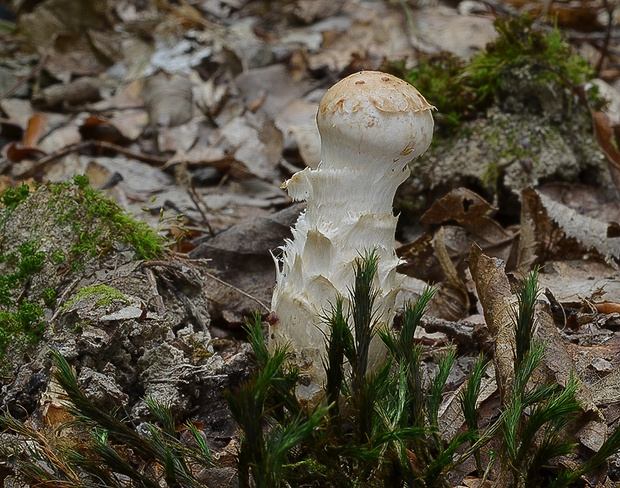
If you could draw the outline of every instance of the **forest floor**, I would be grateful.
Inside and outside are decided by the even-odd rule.
[[[536,19],[532,28],[549,36],[556,24],[568,44],[593,70],[582,86],[524,82],[516,66],[485,104],[465,104],[456,127],[446,123],[454,114],[441,110],[445,101],[423,92],[428,80],[413,81],[436,107],[437,138],[428,154],[412,165],[412,177],[397,194],[399,271],[407,276],[401,300],[417,297],[427,282],[438,287],[416,339],[426,347],[425,363],[431,377],[436,368],[434,353],[456,346],[459,356],[448,381],[439,421],[444,427],[462,422],[451,407],[479,351],[494,356],[500,319],[485,306],[500,292],[492,286],[540,266],[541,299],[553,309],[554,331],[547,330],[547,378],[564,385],[568,371],[575,371],[581,380],[580,400],[590,416],[577,438],[584,453],[594,452],[620,421],[620,172],[620,156],[615,139],[620,122],[620,13],[608,2],[533,2],[432,2],[325,0],[111,1],[47,0],[24,3],[0,25],[0,189],[72,181],[74,174],[86,174],[93,187],[171,242],[168,258],[142,260],[139,266],[121,248],[78,271],[55,268],[56,304],[46,306],[44,343],[16,354],[3,371],[0,408],[42,427],[56,424],[64,408],[50,385],[51,364],[45,348],[54,344],[70,361],[83,386],[106,405],[122,409],[135,424],[148,419],[144,395],[170,401],[179,422],[192,421],[202,428],[220,464],[218,487],[234,480],[238,434],[222,395],[248,377],[254,366],[243,326],[256,310],[267,320],[275,278],[274,258],[304,206],[290,200],[281,184],[297,171],[320,163],[320,141],[315,121],[318,104],[329,86],[358,70],[386,70],[415,79],[415,69],[428,59],[444,67],[435,74],[449,73],[456,55],[465,64],[501,36],[493,22],[530,11]],[[69,249],[68,237],[48,225],[40,236],[34,229],[52,213],[46,195],[2,235],[3,257],[30,239],[54,235],[48,253]],[[104,283],[126,295],[113,311],[90,300],[75,306],[76,291]],[[491,417],[502,389],[488,376],[482,413]],[[608,471],[589,481],[594,485],[620,480],[620,457],[615,456]],[[15,487],[12,461],[0,463],[0,482]],[[609,103],[594,107],[586,94],[594,84]],[[533,70],[560,71],[558,62],[537,58]],[[466,96],[455,89],[449,80],[444,98]],[[463,473],[455,484],[477,485]],[[141,321],[145,316],[154,321],[148,330]],[[30,281],[19,293],[33,293]],[[475,243],[483,254],[470,251]]]

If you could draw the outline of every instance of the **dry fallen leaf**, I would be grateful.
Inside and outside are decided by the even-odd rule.
[[[187,122],[192,118],[193,108],[193,103],[192,84],[188,78],[180,75],[168,76],[162,73],[148,79],[142,93],[151,126],[155,132],[161,127],[173,127],[181,125]]]
[[[22,140],[22,144],[26,147],[36,147],[43,134],[46,132],[46,116],[36,111],[30,119],[26,130],[24,133]]]
[[[543,367],[541,381],[545,383],[556,383],[563,387],[567,384],[572,374],[576,378],[578,385],[575,397],[579,401],[582,416],[578,422],[579,428],[577,435],[582,444],[592,450],[597,451],[605,440],[607,435],[607,424],[604,417],[597,407],[591,391],[577,375],[574,363],[566,347],[565,339],[560,335],[552,317],[551,312],[547,304],[543,302],[539,302],[536,307],[535,314],[536,329],[535,338],[542,341],[545,345],[545,353],[542,363]]]
[[[511,270],[514,264],[513,254],[517,254],[515,245],[517,234],[505,229],[496,221],[492,217],[497,210],[480,196],[467,188],[457,188],[434,202],[421,218],[422,223],[429,225],[445,225],[449,222],[455,222],[467,231],[467,236],[460,239],[459,254],[464,258],[468,255],[470,242],[474,241],[483,248],[486,254],[503,259]]]
[[[80,128],[76,125],[72,123],[61,127],[48,133],[39,143],[38,147],[49,154],[53,154],[63,150],[65,148],[79,143],[83,140],[79,130]]]
[[[64,104],[72,106],[77,105],[81,105],[90,102],[96,102],[102,99],[101,88],[102,82],[96,78],[82,77],[65,84],[56,84],[46,88],[33,97],[32,102],[35,107],[42,108],[53,108]]]
[[[442,402],[439,412],[438,423],[440,432],[443,439],[448,442],[455,437],[460,429],[465,423],[465,419],[461,405],[461,393],[467,385],[467,379]],[[480,392],[476,404],[477,407],[497,391],[497,385],[495,376],[491,370],[493,368],[488,368],[481,381]]]
[[[313,87],[309,81],[295,82],[285,66],[280,64],[276,64],[263,68],[251,69],[242,73],[235,79],[235,83],[239,87],[240,95],[245,101],[246,105],[250,104],[265,95],[264,100],[257,112],[266,115],[268,119],[274,120],[277,116],[287,105],[300,98]]]
[[[491,217],[497,210],[479,195],[469,189],[461,187],[453,190],[445,196],[434,202],[421,218],[422,222],[426,224],[439,224],[449,221],[455,221],[464,227],[474,236],[480,240],[479,244],[490,243],[495,244],[514,237]]]
[[[463,487],[470,488],[492,488],[494,485],[494,483],[488,480],[484,480],[471,476],[466,476],[462,481]],[[457,487],[460,488],[462,487]]]
[[[541,194],[540,198],[550,218],[559,224],[566,237],[574,239],[587,251],[595,251],[599,253],[609,262],[620,259],[620,241],[607,238],[607,224],[589,217],[580,215],[577,211],[571,210],[567,210],[565,206],[552,200]]]
[[[109,142],[121,145],[127,144],[129,142],[113,124],[109,120],[104,117],[91,115],[80,125],[79,132],[84,140],[95,140]]]
[[[282,133],[284,150],[288,153],[297,150],[301,159],[305,165],[315,169],[321,159],[320,152],[321,147],[319,134],[315,119],[318,107],[318,103],[310,103],[300,100],[296,100],[290,104],[275,117],[275,125]]]
[[[397,269],[398,272],[427,282],[437,282],[442,279],[436,272],[438,265],[438,261],[432,244],[433,236],[428,233],[424,233],[413,242],[398,247],[396,251],[398,256],[402,262]]]
[[[521,256],[524,263],[534,262],[541,263],[550,259],[582,259],[584,255],[589,253],[594,257],[599,257],[616,267],[620,256],[620,240],[607,237],[608,223],[583,215],[578,211],[556,201],[539,191],[532,189],[527,189],[522,192],[523,212],[523,225],[528,230],[524,233],[528,238],[527,244],[522,244]]]
[[[275,265],[270,249],[277,253],[276,248],[284,244],[284,239],[291,237],[290,228],[296,220],[303,205],[298,204],[266,217],[250,220],[236,225],[198,246],[190,253],[190,257],[211,259],[210,265],[212,275],[205,285],[212,307],[209,313],[215,322],[224,322],[226,326],[239,327],[243,325],[245,317],[249,317],[256,311],[266,313],[270,311],[272,289],[275,284]]]
[[[433,247],[445,277],[445,281],[440,284],[435,300],[435,304],[442,312],[440,317],[452,321],[460,319],[469,311],[470,303],[467,290],[463,281],[449,256],[446,246],[442,227],[438,230],[433,239]]]
[[[35,147],[25,147],[15,142],[11,142],[5,146],[4,150],[5,156],[7,160],[13,163],[17,163],[22,161],[26,159],[37,159],[47,154],[45,152]]]
[[[470,267],[485,314],[486,323],[495,341],[494,362],[499,383],[500,393],[504,403],[509,396],[514,374],[514,357],[515,343],[514,320],[517,303],[516,296],[512,294],[502,261],[483,255],[479,246],[473,245],[470,259]],[[560,335],[554,323],[549,307],[542,302],[536,305],[535,320],[535,337],[545,343],[546,353],[536,374],[541,383],[554,382],[564,387],[575,370],[571,357],[566,348],[564,340]],[[580,401],[582,414],[578,437],[582,444],[591,449],[596,451],[605,440],[607,432],[607,425],[602,415],[596,406],[589,388],[576,376],[578,384],[576,398]]]
[[[470,260],[470,270],[477,289],[478,297],[483,307],[486,324],[494,341],[494,361],[500,394],[504,404],[509,397],[511,388],[514,378],[514,354],[515,346],[514,313],[517,301],[513,294],[507,277],[505,273],[505,266],[502,260],[484,255],[481,248],[475,244],[471,247]]]
[[[610,124],[610,118],[606,113],[593,111],[591,113],[595,138],[599,146],[606,156],[608,160],[610,174],[616,188],[620,189],[620,152],[615,144],[616,140],[615,134]]]
[[[260,115],[247,112],[244,116],[234,118],[220,130],[221,141],[220,145],[227,151],[233,153],[236,161],[242,164],[250,176],[256,177],[267,180],[276,181],[280,179],[278,167],[282,149],[282,138],[281,134],[270,121],[263,120]]]
[[[66,402],[63,397],[65,393],[55,379],[52,379],[48,384],[46,390],[42,393],[40,401],[43,419],[46,425],[52,428],[56,428],[61,425],[75,419],[66,409]]]
[[[25,100],[17,98],[9,98],[7,99],[0,100],[0,107],[12,123],[18,126],[25,131],[29,123],[35,112],[29,100]]]

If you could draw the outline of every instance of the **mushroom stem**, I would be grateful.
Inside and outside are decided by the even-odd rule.
[[[378,268],[375,283],[377,294],[375,302],[377,327],[388,327],[393,319],[402,278],[395,272],[399,261],[395,251],[395,231],[398,218],[393,215],[392,206],[396,189],[410,176],[407,163],[424,152],[431,143],[433,128],[432,107],[413,86],[391,75],[374,71],[364,71],[347,77],[328,90],[319,105],[317,123],[321,139],[321,162],[315,171],[308,168],[295,174],[284,185],[293,200],[307,200],[307,209],[300,216],[292,231],[293,239],[286,241],[277,271],[277,280],[272,301],[272,308],[279,320],[270,327],[270,345],[290,344],[292,359],[307,379],[297,390],[299,399],[314,402],[322,393],[325,380],[323,362],[327,327],[320,318],[341,295],[347,310],[351,308],[348,298],[354,282],[354,263],[364,252],[373,250],[378,258]],[[368,371],[374,371],[384,360],[384,350],[377,337],[370,349]]]

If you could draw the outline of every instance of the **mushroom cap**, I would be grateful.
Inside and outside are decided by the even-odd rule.
[[[434,107],[410,84],[392,75],[376,71],[362,71],[349,76],[337,83],[328,90],[321,101],[317,115],[317,123],[322,141],[322,165],[337,168],[354,164],[356,160],[363,163],[365,154],[375,160],[379,158],[395,163],[401,160],[403,165],[424,152],[431,143],[434,123],[431,111]]]

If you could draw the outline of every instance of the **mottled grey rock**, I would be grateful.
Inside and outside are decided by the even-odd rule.
[[[87,398],[99,405],[102,409],[110,411],[114,410],[127,404],[129,396],[122,391],[112,376],[97,372],[87,367],[83,367],[78,378],[78,382]]]

